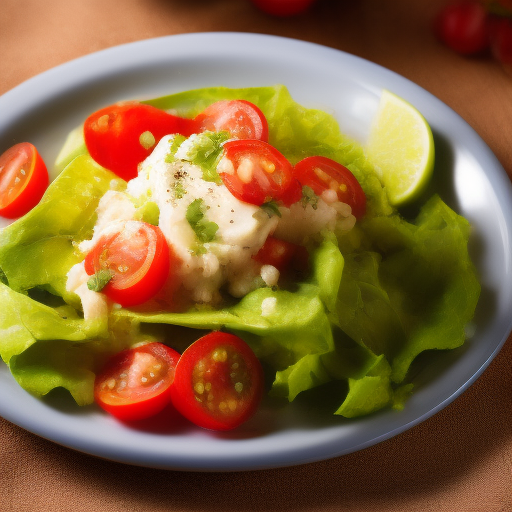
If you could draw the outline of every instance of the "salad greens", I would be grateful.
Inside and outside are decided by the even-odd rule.
[[[222,99],[245,99],[258,105],[268,119],[270,143],[279,149],[293,164],[308,155],[328,156],[348,167],[359,180],[367,196],[367,214],[349,233],[324,234],[312,256],[312,273],[306,281],[298,283],[293,290],[260,288],[222,309],[197,307],[185,312],[147,311],[140,309],[114,309],[107,319],[85,320],[81,314],[79,299],[65,289],[67,271],[83,258],[77,244],[91,236],[96,217],[95,209],[102,194],[113,187],[123,191],[125,182],[93,162],[86,152],[71,160],[49,188],[41,203],[27,215],[0,231],[0,354],[21,386],[40,397],[58,386],[68,390],[79,405],[92,403],[94,375],[107,356],[135,342],[165,336],[165,341],[178,350],[184,349],[198,330],[226,329],[246,339],[273,377],[270,394],[290,400],[313,389],[333,392],[328,383],[342,382],[334,413],[351,418],[389,406],[401,407],[412,388],[407,379],[412,362],[423,351],[453,349],[465,343],[465,327],[472,319],[481,288],[467,251],[470,225],[436,195],[424,204],[415,220],[406,220],[388,204],[385,192],[359,145],[342,135],[335,119],[326,113],[297,105],[283,86],[232,90],[218,87],[180,93],[146,102],[191,118],[213,102]],[[262,301],[272,296],[276,306],[262,314]],[[214,153],[214,143],[204,151],[205,167]],[[200,214],[191,219],[200,227]]]

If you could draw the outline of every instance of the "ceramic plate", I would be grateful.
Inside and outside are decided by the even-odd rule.
[[[33,141],[50,163],[55,158],[68,132],[82,122],[88,114],[102,106],[124,99],[143,99],[206,86],[240,87],[285,84],[296,101],[308,107],[320,108],[335,115],[345,133],[364,143],[383,88],[390,90],[409,101],[423,113],[433,130],[436,146],[435,188],[445,200],[472,223],[474,230],[470,250],[481,277],[482,295],[476,314],[474,336],[459,350],[436,354],[435,364],[428,366],[417,378],[417,390],[401,412],[386,411],[361,419],[349,421],[342,418],[316,418],[296,404],[275,410],[266,406],[248,423],[233,433],[217,434],[181,424],[170,432],[130,428],[101,413],[93,407],[78,410],[63,396],[53,395],[51,402],[35,399],[17,386],[4,365],[0,366],[0,414],[8,420],[38,435],[71,448],[101,457],[132,464],[169,469],[218,471],[268,468],[312,462],[353,452],[394,436],[426,419],[448,404],[473,383],[500,349],[512,327],[512,193],[509,179],[488,147],[461,118],[435,97],[397,74],[349,54],[313,44],[271,36],[229,33],[203,33],[174,36],[143,41],[108,49],[67,63],[33,78],[0,97],[0,151],[21,140]]]

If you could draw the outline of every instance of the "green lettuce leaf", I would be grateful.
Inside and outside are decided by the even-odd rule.
[[[68,390],[78,405],[87,405],[94,402],[94,385],[95,375],[94,353],[88,346],[73,345],[60,340],[37,343],[19,355],[12,357],[9,366],[12,374],[16,380],[25,390],[39,397],[46,395],[54,389],[60,387]]]
[[[0,310],[0,354],[4,362],[9,363],[12,357],[22,353],[37,342],[57,339],[75,342],[108,337],[108,326],[104,319],[85,320],[77,315],[75,309],[68,307],[51,307],[41,303],[0,283],[0,302],[2,306]]]

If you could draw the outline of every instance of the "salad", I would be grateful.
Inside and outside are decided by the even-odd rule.
[[[69,139],[58,160],[61,170],[37,206],[0,232],[0,354],[20,386],[39,397],[58,387],[66,388],[79,406],[95,402],[124,421],[154,414],[170,403],[199,426],[222,430],[236,427],[254,413],[265,394],[287,401],[321,395],[336,399],[332,413],[348,418],[369,414],[386,407],[401,408],[413,388],[411,381],[423,351],[453,349],[463,344],[481,290],[467,248],[471,225],[435,195],[421,205],[415,218],[405,218],[388,201],[386,192],[360,145],[344,137],[332,115],[298,105],[283,86],[241,89],[211,88],[180,93],[148,101],[121,103],[93,113]]]

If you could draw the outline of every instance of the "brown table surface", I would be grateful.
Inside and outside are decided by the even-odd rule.
[[[453,403],[427,421],[392,439],[350,455],[297,467],[241,473],[192,473],[144,469],[98,459],[52,444],[0,418],[0,511],[46,511],[256,511],[260,510],[355,511],[486,511],[512,511],[512,337],[503,349],[475,384]],[[460,114],[479,133],[512,177],[512,78],[490,59],[469,59],[456,56],[437,42],[429,29],[433,15],[447,0],[358,0],[320,0],[310,13],[291,19],[278,19],[262,14],[246,0],[2,0],[0,4],[0,95],[28,78],[71,59],[122,43],[171,34],[212,31],[236,31],[279,35],[315,42],[363,57],[397,72],[431,92]]]

